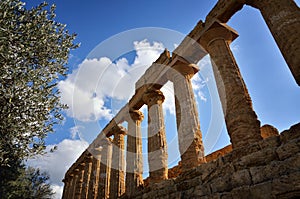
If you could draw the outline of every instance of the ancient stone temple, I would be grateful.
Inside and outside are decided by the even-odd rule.
[[[107,125],[98,136],[67,171],[63,180],[64,184],[63,199],[130,198],[300,198],[300,123],[279,134],[275,128],[269,125],[261,126],[256,114],[252,106],[252,102],[245,83],[230,48],[230,43],[238,37],[238,33],[226,24],[231,17],[245,5],[259,9],[271,32],[296,82],[300,87],[300,10],[293,0],[220,0],[206,17],[205,22],[200,21],[173,52],[171,57],[167,49],[159,57],[147,70],[135,84],[135,94]],[[199,118],[192,86],[191,79],[200,69],[196,65],[206,54],[210,55],[214,74],[224,114],[227,130],[232,144],[205,157]],[[166,135],[163,112],[164,94],[159,89],[169,81],[173,82],[174,88],[178,141],[181,158],[180,164],[172,169],[168,169],[168,161]],[[143,162],[142,151],[141,122],[145,116],[139,110],[143,105],[147,105],[148,129],[148,157],[149,175],[148,179],[143,179]],[[120,125],[124,122],[128,123],[127,129]]]

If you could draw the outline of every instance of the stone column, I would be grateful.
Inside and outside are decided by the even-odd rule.
[[[71,196],[68,198],[73,199],[75,198],[75,194],[77,186],[79,175],[79,170],[77,167],[75,170],[74,168],[73,174],[74,172],[73,182],[71,192],[69,196]]]
[[[99,175],[99,170],[101,157],[101,153],[100,153],[99,149],[95,149],[90,153],[93,155],[92,164],[92,171],[90,177],[89,185],[88,198],[91,199],[95,199],[97,198]]]
[[[202,139],[202,134],[200,130],[200,125],[197,106],[195,100],[194,94],[192,86],[191,79],[198,71],[198,67],[196,65],[185,63],[179,61],[169,70],[168,77],[173,83],[175,97],[176,117],[178,136],[179,148],[181,156],[182,170],[185,171],[197,166],[205,161],[204,149]]]
[[[294,0],[246,0],[247,4],[259,9],[274,38],[292,73],[298,85],[300,86],[300,47],[300,37],[299,39],[300,31],[300,10]]]
[[[81,199],[87,199],[88,197],[89,186],[90,178],[92,170],[92,157],[93,156],[89,155],[86,157],[85,164],[84,173],[83,182],[83,186],[81,194]]]
[[[75,188],[75,194],[74,198],[77,199],[81,199],[81,195],[83,186],[84,172],[85,163],[80,163],[80,165],[78,167],[78,177],[77,182]]]
[[[112,155],[112,145],[111,140],[110,138],[106,138],[101,141],[101,144],[102,150],[101,154],[100,171],[98,187],[98,199],[109,198],[110,178],[111,163]]]
[[[73,197],[72,193],[73,195],[73,191],[74,187],[73,189],[74,183],[75,178],[74,180],[74,174],[70,174],[69,176],[70,180],[67,192],[66,193],[66,197],[67,199],[71,199]]]
[[[226,124],[233,148],[246,146],[262,139],[260,135],[260,123],[252,107],[252,102],[236,62],[230,49],[229,44],[238,36],[237,33],[226,25],[215,22],[202,36],[200,40],[201,45],[205,48],[210,55],[212,62],[213,69],[225,117]]]
[[[126,129],[120,126],[115,126],[112,130],[114,136],[113,140],[112,159],[111,169],[110,184],[109,198],[113,199],[117,198],[122,195],[125,191],[125,183],[124,174],[125,170],[124,165],[125,167],[124,148],[124,136],[126,133]]]
[[[143,163],[142,146],[141,123],[144,117],[143,116],[142,112],[138,111],[139,110],[129,111],[129,117],[127,118],[128,126],[127,144],[126,165],[126,195],[129,197],[143,185]]]
[[[147,104],[148,108],[148,158],[150,178],[150,183],[154,183],[159,182],[168,178],[168,163],[167,144],[166,140],[164,120],[163,113],[162,104],[164,100],[164,96],[162,92],[158,90],[149,90],[143,97],[143,101]]]
[[[64,187],[63,192],[62,199],[68,199],[68,195],[71,183],[71,180],[69,176],[67,176],[61,181],[64,182]]]

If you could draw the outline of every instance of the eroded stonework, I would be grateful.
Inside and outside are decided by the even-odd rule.
[[[300,10],[293,0],[219,0],[215,6],[206,17],[205,22],[200,21],[173,52],[171,58],[169,50],[165,50],[156,61],[152,64],[135,84],[135,93],[126,105],[120,110],[70,168],[65,174],[64,183],[63,199],[132,198],[300,198],[300,123],[279,134],[277,129],[270,125],[260,126],[260,122],[252,106],[252,102],[245,83],[230,48],[230,43],[238,37],[238,33],[225,23],[246,4],[259,9],[288,65],[296,81],[300,86]],[[224,114],[227,130],[232,144],[205,156],[200,121],[190,78],[199,71],[196,64],[208,53],[211,58],[214,74]],[[181,160],[177,166],[168,169],[168,160],[166,136],[163,111],[164,94],[159,90],[167,81],[172,81],[174,87],[177,130],[179,149]],[[143,180],[143,162],[141,132],[141,122],[144,117],[139,110],[143,105],[147,105],[148,127],[148,165],[150,169],[150,176]],[[122,122],[127,122],[128,130],[121,126]]]

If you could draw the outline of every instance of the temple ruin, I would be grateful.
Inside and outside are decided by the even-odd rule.
[[[219,0],[215,6],[209,13],[204,22],[200,21],[172,53],[172,57],[166,49],[159,57],[147,70],[135,84],[135,93],[129,101],[106,126],[98,136],[67,171],[63,180],[64,184],[63,199],[130,198],[295,198],[300,197],[300,123],[279,134],[275,128],[269,125],[261,126],[256,114],[252,107],[252,102],[246,86],[229,46],[238,36],[237,32],[226,24],[231,17],[245,5],[259,9],[275,40],[296,82],[300,86],[300,9],[293,0]],[[227,130],[232,144],[209,155],[205,156],[197,109],[192,86],[191,79],[199,70],[197,64],[206,54],[210,55],[214,74],[224,114]],[[168,160],[166,136],[162,105],[165,98],[160,88],[169,81],[173,82],[174,88],[178,140],[181,157],[180,165],[168,170]],[[147,105],[148,115],[148,154],[149,178],[143,179],[143,171],[141,125],[144,116],[139,110],[143,105]],[[120,125],[124,122],[128,122],[127,130]],[[127,144],[123,143],[127,135]]]

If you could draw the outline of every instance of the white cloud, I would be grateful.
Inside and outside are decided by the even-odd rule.
[[[80,138],[80,140],[82,136],[81,135],[81,130],[85,128],[83,127],[85,126],[77,125],[71,128],[70,129],[71,138],[73,139]]]
[[[175,115],[175,99],[173,83],[169,81],[161,88],[161,90],[163,93],[165,97],[165,100],[163,104],[164,111],[169,111],[169,113]]]
[[[52,186],[51,184],[52,191],[53,189],[54,195],[51,197],[54,199],[61,199],[62,197],[63,190],[63,186],[58,186],[60,185],[53,184]]]
[[[61,142],[57,144],[57,150],[51,153],[47,153],[46,155],[42,156],[38,156],[37,158],[28,160],[27,165],[32,166],[36,168],[40,168],[41,170],[49,173],[50,177],[50,181],[52,189],[56,192],[55,198],[61,198],[62,191],[63,187],[62,178],[63,180],[64,175],[68,169],[88,146],[87,142],[83,140],[72,140],[66,139]],[[46,150],[48,151],[55,146],[53,145],[48,145]]]
[[[108,120],[112,118],[112,109],[114,108],[107,104],[109,99],[122,100],[127,100],[134,94],[134,84],[150,65],[154,61],[158,58],[160,54],[164,49],[163,44],[156,42],[150,43],[146,40],[133,42],[134,48],[136,52],[136,56],[132,64],[129,64],[127,59],[121,58],[114,62],[112,62],[108,57],[102,57],[98,59],[87,59],[82,62],[77,69],[70,74],[67,79],[60,82],[58,86],[61,92],[61,98],[62,102],[69,105],[69,109],[67,111],[68,116],[75,118],[81,121],[95,121],[99,119],[106,119]]]
[[[205,95],[202,90],[203,90],[203,89],[206,85],[208,81],[208,79],[207,77],[204,81],[203,78],[201,78],[200,74],[197,74],[193,76],[192,81],[192,86],[196,95],[200,98],[200,100],[207,102],[205,101],[207,101],[207,97]]]

